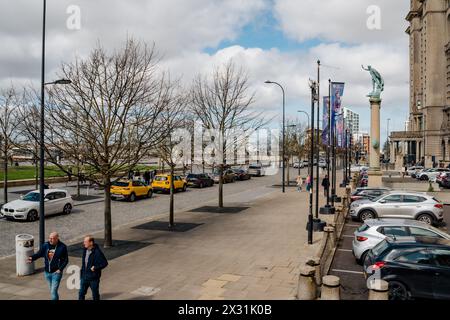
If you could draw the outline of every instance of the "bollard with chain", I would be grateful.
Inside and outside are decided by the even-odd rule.
[[[317,286],[321,287],[322,283],[321,269],[320,262],[320,258],[318,257],[314,257],[309,259],[308,260],[306,264],[308,264],[307,265],[315,268],[315,278]]]
[[[340,278],[335,276],[329,275],[324,277],[323,278],[323,283],[321,293],[321,300],[340,300]]]

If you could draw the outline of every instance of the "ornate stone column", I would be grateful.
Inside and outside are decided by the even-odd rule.
[[[369,187],[382,187],[382,173],[380,165],[380,120],[381,98],[375,97],[370,97],[371,115],[371,134],[370,157],[369,182]]]

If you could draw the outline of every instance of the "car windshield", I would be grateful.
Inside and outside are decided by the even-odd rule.
[[[35,202],[39,202],[40,196],[38,195],[40,194],[36,192],[32,192],[30,193],[29,193],[22,198],[22,200],[27,201]]]
[[[163,176],[156,176],[154,180],[157,181],[167,181],[168,179],[167,177]]]
[[[129,186],[129,182],[114,182],[112,185],[116,187],[127,187]]]
[[[194,179],[198,178],[198,176],[193,174],[189,174],[187,177],[187,179]]]

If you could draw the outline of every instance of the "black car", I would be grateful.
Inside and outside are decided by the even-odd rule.
[[[389,295],[391,300],[407,300],[415,298],[420,298],[446,300],[450,300],[450,240],[436,238],[418,237],[406,237],[394,239],[387,238],[371,250],[367,255],[364,262],[364,272],[366,276],[377,277],[381,278],[389,283]]]
[[[351,202],[358,201],[356,200],[368,199],[370,200],[376,198],[389,191],[391,190],[387,188],[358,188],[358,189],[354,191],[351,195]]]
[[[242,169],[233,169],[233,173],[234,172],[236,176],[236,180],[244,181],[245,180],[249,180],[251,179],[251,175],[246,170]]]
[[[199,188],[210,187],[214,185],[214,181],[209,175],[205,174],[189,174],[186,178],[187,183],[188,187],[197,187]]]

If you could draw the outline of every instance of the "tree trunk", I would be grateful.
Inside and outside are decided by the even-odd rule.
[[[224,169],[223,165],[221,165],[219,171],[220,176],[219,177],[219,208],[223,208],[224,207],[223,202],[223,186],[224,182],[223,175]]]
[[[169,228],[173,228],[174,226],[174,192],[175,194],[174,186],[174,166],[171,166],[170,169],[170,205],[169,224]]]
[[[80,184],[80,166],[78,162],[77,164],[77,196],[79,200],[81,195]]]
[[[36,191],[38,189],[39,181],[38,182],[39,176],[39,170],[37,158],[36,157],[35,164],[35,187]]]
[[[7,156],[7,152],[5,152],[4,167],[4,203],[6,204],[8,201],[8,183],[7,185],[8,179],[8,167]]]
[[[111,195],[110,190],[111,184],[110,177],[105,177],[104,190],[105,188],[104,210],[104,220],[105,225],[104,236],[104,247],[107,248],[112,247],[112,224],[111,203]]]
[[[287,162],[286,168],[287,180],[287,185],[289,188],[290,184],[290,161],[288,157]]]

